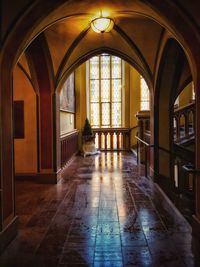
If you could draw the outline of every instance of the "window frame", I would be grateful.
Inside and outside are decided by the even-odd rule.
[[[142,78],[144,77],[140,75],[140,110],[150,110],[150,93],[149,88],[144,78]],[[147,91],[148,93],[148,97],[144,99],[142,99],[144,94],[144,90],[145,90],[147,89],[146,93]],[[146,108],[147,105],[148,108]],[[145,109],[144,107],[145,106]]]
[[[87,85],[87,105],[88,103],[87,113],[91,123],[92,128],[121,128],[123,125],[124,112],[123,108],[124,108],[123,102],[124,96],[124,64],[123,60],[119,57],[108,54],[103,53],[101,54],[96,56],[94,56],[98,58],[98,78],[91,78],[90,76],[91,72],[90,70],[91,66],[90,62],[93,57],[87,61],[86,78],[87,82],[86,87]],[[119,125],[114,125],[113,122],[112,112],[113,104],[116,104],[114,103],[119,103],[121,107],[121,124]],[[99,99],[97,102],[91,100],[91,88],[90,86],[91,80],[98,80],[99,82],[99,91],[98,95]],[[98,125],[94,125],[92,124],[91,115],[91,104],[94,103],[98,103],[99,107],[99,123]],[[113,87],[113,81],[117,81],[115,80],[119,80],[122,82],[120,83],[121,89],[121,94],[120,101],[115,101],[113,98],[113,93],[112,95]],[[115,78],[114,79],[112,74],[113,68],[112,58],[114,57],[120,59],[121,68],[120,72],[120,77]],[[109,77],[107,78],[102,78],[102,66],[103,62],[102,57],[105,57],[103,56],[109,57]],[[103,91],[102,86],[102,81],[107,81],[105,80],[109,80],[109,100],[103,101],[101,96]],[[103,114],[102,112],[104,103],[109,105],[109,124],[103,124]]]

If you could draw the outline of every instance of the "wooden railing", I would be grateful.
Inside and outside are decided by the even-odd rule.
[[[150,111],[139,111],[136,115],[138,122],[138,137],[142,139],[143,139],[146,132],[150,130]]]
[[[63,167],[69,160],[73,155],[77,153],[79,148],[78,147],[78,131],[76,130],[74,131],[69,133],[61,136],[60,138],[61,146],[61,167]]]
[[[121,150],[129,150],[130,148],[130,133],[131,129],[129,128],[94,128],[92,129],[95,136],[95,143],[96,147],[100,150],[120,151]]]
[[[194,137],[195,128],[194,130],[195,124],[195,104],[193,103],[187,105],[174,110],[173,121],[174,119],[174,140],[177,144],[178,143],[187,139]]]
[[[137,139],[137,163],[139,164],[143,163],[145,167],[145,177],[150,176],[149,167],[150,169],[150,149],[155,147],[154,146],[154,145],[149,143],[149,142],[142,139],[137,136],[134,137]]]

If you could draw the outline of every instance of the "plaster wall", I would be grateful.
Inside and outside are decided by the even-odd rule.
[[[24,100],[24,129],[25,135],[24,139],[14,139],[14,147],[15,169],[15,173],[37,173],[37,139],[36,116],[36,95],[30,82],[28,79],[18,66],[16,66],[14,71],[13,78],[13,100]]]

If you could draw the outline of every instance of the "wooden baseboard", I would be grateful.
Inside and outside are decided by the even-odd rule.
[[[18,174],[20,173],[15,174],[15,179],[18,181],[32,181],[37,183],[52,184],[56,184],[59,180],[60,179],[59,172],[55,173],[44,173],[26,174]]]
[[[194,215],[193,214],[192,221],[192,231],[193,235],[199,239],[200,241],[200,220]]]
[[[15,173],[15,179],[21,181],[36,181],[37,179],[37,173]]]
[[[17,227],[18,221],[18,220],[16,216],[15,216],[11,222],[5,227],[1,233],[0,231],[0,253],[4,252],[3,251],[16,236],[18,231],[18,225]]]
[[[55,184],[59,181],[59,177],[57,173],[38,173],[37,176],[37,181],[38,183],[47,184]]]

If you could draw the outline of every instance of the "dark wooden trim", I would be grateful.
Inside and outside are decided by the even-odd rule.
[[[66,134],[67,135],[63,135],[60,137],[61,149],[61,167],[64,167],[69,160],[77,153],[79,149],[78,142],[78,138],[79,132],[76,130],[75,130],[71,132]]]
[[[15,180],[24,181],[36,181],[37,179],[37,173],[15,173]]]
[[[38,173],[37,176],[37,181],[38,183],[47,184],[57,184],[58,180],[59,182],[60,177],[57,172],[53,172],[51,173]]]

